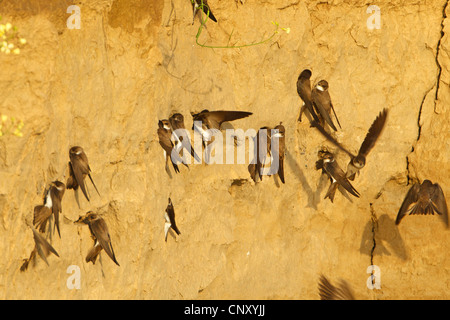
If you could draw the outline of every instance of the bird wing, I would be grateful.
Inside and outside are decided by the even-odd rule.
[[[311,98],[311,91],[310,82],[309,80],[303,81],[300,80],[302,79],[298,79],[297,82],[297,90],[298,94],[305,104],[306,107],[313,118],[316,122],[319,122],[319,118],[314,110],[313,104]]]
[[[86,187],[84,179],[85,175],[89,173],[87,166],[82,161],[80,158],[72,157],[71,162],[70,160],[72,170],[76,181],[77,183],[80,187],[87,200],[90,201],[88,196],[87,194]]]
[[[409,190],[405,197],[399,210],[397,216],[395,224],[398,225],[408,211],[408,209],[412,203],[414,203],[418,201],[418,196],[420,188],[420,184],[419,183],[415,183]]]
[[[341,185],[350,193],[356,197],[359,197],[359,193],[345,177],[345,173],[343,171],[338,165],[336,161],[336,160],[332,162],[324,162],[323,166],[326,171]]]
[[[431,198],[432,203],[435,211],[441,216],[448,228],[449,225],[448,214],[448,209],[445,197],[442,189],[438,183],[433,184],[433,192]]]
[[[46,258],[50,251],[51,252],[55,254],[55,255],[59,257],[59,255],[57,252],[48,242],[35,228],[32,228],[34,239],[38,253],[41,257],[47,264],[48,266],[48,262]]]
[[[372,124],[359,150],[358,154],[366,157],[370,151],[374,146],[382,131],[385,125],[388,113],[388,109],[384,108],[379,114]]]
[[[91,229],[94,234],[95,237],[105,251],[112,260],[118,265],[119,265],[115,257],[115,255],[112,246],[109,232],[105,221],[101,218],[98,219],[90,223],[90,225]]]
[[[206,118],[210,124],[211,128],[208,129],[220,129],[220,126],[223,122],[236,120],[250,116],[252,114],[251,112],[239,111],[211,111],[203,113],[203,117],[207,117]]]
[[[327,105],[331,104],[330,100],[329,99],[329,95],[325,92],[319,94],[315,88],[312,91],[312,97],[313,103],[316,107],[317,110],[324,119],[330,126],[334,131],[337,131],[337,129],[332,121],[328,111],[327,110]]]
[[[34,207],[33,224],[37,228],[42,232],[45,232],[46,223],[48,219],[51,215],[52,213],[51,209],[43,205],[39,205]]]

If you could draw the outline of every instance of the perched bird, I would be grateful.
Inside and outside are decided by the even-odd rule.
[[[193,10],[193,23],[191,24],[194,24],[195,16],[199,9],[201,8],[202,10],[212,21],[217,22],[217,21],[210,8],[207,2],[207,0],[189,0],[192,2]]]
[[[96,260],[102,249],[106,252],[113,262],[120,266],[116,259],[112,245],[110,236],[107,225],[104,219],[97,214],[89,210],[85,216],[80,216],[79,219],[74,223],[83,223],[88,225],[91,235],[94,240],[94,246],[88,253],[86,257],[86,263],[91,261],[94,265]]]
[[[442,189],[438,183],[433,183],[429,180],[424,180],[422,184],[416,183],[409,190],[399,210],[395,223],[398,225],[405,215],[409,214],[412,215],[420,214],[427,215],[429,214],[434,215],[435,213],[439,214],[448,228],[449,226],[448,213],[448,209],[445,197],[443,193]]]
[[[364,167],[366,162],[366,158],[374,146],[377,140],[381,134],[385,125],[388,113],[388,109],[383,109],[379,114],[372,124],[368,131],[364,140],[359,150],[357,155],[355,155],[349,151],[338,142],[319,125],[313,124],[327,139],[349,155],[350,157],[350,161],[347,167],[346,177],[350,180],[354,180],[357,173]]]
[[[210,111],[206,109],[196,114],[192,113],[193,121],[194,121],[192,129],[197,131],[202,134],[203,137],[207,138],[208,141],[211,135],[206,132],[206,130],[220,130],[220,126],[225,122],[241,119],[252,115],[252,112],[238,111]],[[195,122],[201,122],[201,126],[200,124]]]
[[[264,166],[266,162],[267,156],[272,157],[271,150],[271,143],[272,139],[271,134],[271,128],[266,126],[259,129],[256,138],[256,161],[255,170],[253,174],[252,178],[256,183],[258,176],[261,181],[264,174]]]
[[[319,282],[319,293],[321,300],[355,300],[354,296],[351,289],[349,285],[345,280],[341,279],[338,287],[332,285],[329,281],[325,276],[321,275]]]
[[[265,126],[259,129],[254,141],[255,141],[254,148],[254,159],[256,159],[256,163],[251,163],[248,167],[250,175],[255,182],[262,179],[263,175],[268,175],[277,174],[282,182],[285,183],[284,174],[285,139],[285,128],[281,123],[272,129],[269,127]],[[270,167],[267,172],[266,166],[268,166],[267,162],[270,157]]]
[[[175,231],[177,235],[181,234],[179,230],[176,225],[174,208],[171,200],[169,196],[168,203],[168,205],[165,211],[165,220],[166,220],[164,229],[165,233],[165,241],[167,241],[167,237],[169,229],[171,228]]]
[[[331,110],[332,110],[338,123],[339,127],[341,127],[333,106],[328,90],[328,82],[325,80],[320,80],[317,84],[312,90],[311,94],[311,98],[318,114],[322,118],[319,122],[324,128],[325,122],[335,131],[337,131],[337,129],[330,117]]]
[[[52,253],[58,257],[60,256],[57,252],[51,245],[43,236],[42,234],[37,231],[34,227],[30,226],[33,232],[34,242],[35,242],[35,246],[28,259],[24,259],[24,261],[20,269],[22,271],[28,270],[27,269],[30,261],[31,261],[35,258],[36,254],[37,252],[41,258],[45,261],[48,266],[49,264],[47,258],[47,256],[51,253]]]
[[[235,120],[241,119],[252,115],[252,112],[238,111],[210,111],[205,109],[199,113],[191,113],[193,120],[193,124],[192,129],[200,133],[204,139],[204,140],[209,141],[212,135],[212,134],[206,130],[220,130],[222,123]]]
[[[334,157],[330,152],[326,151],[319,151],[319,159],[316,163],[316,170],[322,169],[322,172],[327,174],[331,181],[331,184],[328,190],[324,199],[329,198],[333,203],[335,193],[339,184],[346,190],[354,196],[359,198],[359,193],[351,184],[345,176],[345,174],[336,161]]]
[[[190,142],[188,133],[185,127],[184,120],[184,116],[179,113],[175,113],[169,118],[169,122],[172,132],[176,139],[178,144],[179,142],[182,147],[186,149],[194,158],[197,162],[201,162],[201,160],[194,150]],[[178,150],[178,148],[175,149]]]
[[[47,222],[53,212],[55,219],[55,225],[58,232],[59,237],[61,237],[59,225],[59,215],[62,211],[62,207],[61,202],[65,191],[65,187],[64,183],[56,180],[50,184],[50,188],[45,191],[44,201],[44,205],[35,206],[34,211],[33,220],[33,224],[40,232],[44,233],[45,231]]]
[[[187,167],[189,166],[183,162],[183,161],[177,152],[172,153],[173,147],[174,149],[174,144],[171,139],[172,135],[172,131],[168,120],[160,120],[158,123],[158,129],[157,131],[159,139],[159,142],[164,151],[166,162],[166,171],[169,172],[168,165],[169,158],[176,173],[180,172],[177,163],[183,163]]]
[[[284,172],[284,167],[285,145],[285,128],[281,123],[274,128],[274,129],[279,131],[272,136],[272,139],[277,138],[278,138],[278,146],[279,146],[278,150],[276,150],[279,159],[278,164],[278,174],[283,184],[285,183]]]
[[[33,222],[33,224],[40,232],[45,233],[46,228],[48,219],[49,219],[52,214],[52,209],[53,205],[52,198],[50,193],[50,189],[45,190],[44,205],[39,205],[34,207]]]
[[[52,203],[52,212],[55,218],[55,225],[58,232],[59,237],[61,237],[59,223],[59,215],[62,211],[62,206],[61,204],[63,196],[65,192],[65,184],[59,181],[53,181],[51,184],[50,190],[49,191]]]
[[[80,187],[87,200],[90,201],[87,194],[85,180],[86,175],[88,175],[94,187],[99,195],[100,195],[96,186],[90,174],[91,170],[89,166],[88,160],[86,155],[82,147],[78,146],[70,147],[69,154],[70,159],[69,163],[70,175],[66,183],[66,188],[76,190]]]
[[[253,114],[251,112],[239,111],[210,111],[205,109],[199,113],[191,113],[193,120],[193,124],[192,129],[201,134],[203,139],[203,142],[208,141],[207,146],[213,142],[213,137],[215,132],[220,130],[221,125],[225,122],[232,121],[244,118]],[[209,163],[209,153],[206,153],[205,158],[206,162]]]
[[[320,121],[314,109],[314,108],[311,96],[311,85],[310,80],[312,73],[310,69],[304,69],[300,74],[297,81],[297,92],[300,97],[303,101],[303,105],[300,110],[300,114],[298,120],[300,123],[301,121],[302,115],[305,109],[306,108],[317,123],[321,122]]]

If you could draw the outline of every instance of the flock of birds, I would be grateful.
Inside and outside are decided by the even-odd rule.
[[[52,233],[56,229],[60,238],[59,216],[62,211],[62,200],[66,189],[73,189],[76,193],[79,187],[88,201],[90,201],[87,190],[85,180],[86,176],[88,176],[97,192],[100,196],[100,194],[92,178],[88,159],[82,147],[76,146],[69,149],[69,176],[65,184],[58,180],[51,182],[49,187],[44,192],[43,204],[34,207],[33,224],[29,225],[32,230],[35,244],[28,259],[24,259],[20,271],[26,271],[30,262],[35,261],[36,253],[48,264],[47,256],[51,253],[59,257],[59,255],[52,245],[47,241],[46,237],[51,237]],[[92,211],[88,211],[84,216],[80,216],[75,223],[88,225],[94,244],[87,254],[86,261],[95,264],[97,258],[100,254],[101,250],[105,250],[108,256],[118,265],[112,245],[110,236],[106,222],[100,215]],[[50,226],[54,219],[54,227]]]
[[[327,175],[331,183],[324,199],[328,198],[333,202],[337,188],[359,198],[359,193],[351,183],[365,165],[369,152],[373,149],[385,126],[388,115],[388,109],[383,109],[372,123],[357,154],[352,153],[329,132],[338,130],[332,119],[333,114],[337,124],[341,128],[328,91],[328,81],[320,80],[312,89],[310,80],[312,73],[308,68],[300,73],[297,82],[297,93],[303,102],[298,120],[302,123],[302,114],[306,112],[310,115],[310,125],[315,128],[329,141],[348,155],[350,159],[345,172],[338,164],[332,152],[325,149],[319,151],[316,169]],[[32,230],[35,244],[29,258],[25,259],[20,270],[25,271],[37,253],[48,265],[47,256],[51,253],[59,257],[57,252],[47,239],[56,228],[60,238],[59,216],[62,211],[61,202],[66,189],[73,189],[76,193],[79,187],[89,202],[85,180],[88,176],[99,196],[100,194],[91,176],[91,171],[87,157],[82,147],[76,146],[69,149],[69,176],[65,184],[54,180],[44,192],[43,204],[34,207],[33,225],[28,224]],[[179,154],[184,148],[199,164],[201,160],[190,142],[182,113],[175,113],[167,119],[159,120],[157,132],[160,144],[164,151],[166,172],[170,175],[169,164],[170,160],[176,174],[180,172],[178,164],[188,165]],[[421,183],[416,183],[410,188],[403,201],[397,215],[396,222],[397,226],[406,214],[440,215],[448,228],[448,209],[442,189],[437,182],[433,184],[430,180],[425,180]],[[285,184],[284,167],[285,143],[285,128],[281,123],[273,128],[267,127],[260,128],[255,138],[256,142],[255,155],[256,163],[252,163],[247,167],[251,177],[256,182],[262,179],[267,161],[272,162],[275,156],[278,160],[278,167],[276,171],[281,181]],[[214,140],[213,135],[220,131],[223,123],[240,119],[250,116],[252,112],[223,110],[215,111],[204,110],[192,115],[194,124],[191,129],[201,134],[203,146],[205,150],[205,160],[209,160],[208,147]],[[100,215],[89,210],[84,216],[80,216],[75,223],[88,225],[93,241],[93,246],[86,255],[86,262],[95,263],[102,250],[119,266],[112,246],[111,239],[106,222]],[[338,286],[333,286],[323,274],[319,281],[319,293],[322,300],[355,299],[348,284],[343,279]],[[169,196],[165,217],[165,242],[170,228],[179,236],[180,232],[176,224],[174,206]],[[194,16],[200,7],[212,20],[217,22],[208,5],[206,0],[193,0]],[[50,225],[54,219],[54,228]],[[272,149],[274,142],[277,147]]]

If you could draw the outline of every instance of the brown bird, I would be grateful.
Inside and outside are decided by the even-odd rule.
[[[65,184],[59,181],[53,181],[51,184],[50,190],[49,191],[52,203],[52,212],[55,218],[55,225],[58,232],[59,237],[61,238],[60,232],[59,221],[59,215],[62,211],[62,206],[61,204],[63,196],[65,192]]]
[[[165,119],[158,122],[159,127],[157,131],[159,139],[159,143],[164,150],[166,161],[166,171],[169,172],[168,165],[169,158],[176,173],[180,172],[177,163],[183,163],[187,167],[189,166],[183,162],[183,161],[177,152],[172,153],[173,147],[174,149],[174,144],[171,139],[172,137],[172,132],[169,121]]]
[[[281,123],[274,128],[274,129],[279,131],[278,132],[272,135],[272,141],[274,138],[278,138],[278,146],[279,146],[278,150],[275,150],[278,156],[278,173],[279,177],[283,184],[285,183],[284,172],[284,167],[285,145],[285,128]]]
[[[169,119],[169,123],[171,127],[172,132],[183,148],[187,150],[197,162],[201,162],[201,160],[194,150],[191,144],[189,139],[189,135],[185,127],[184,120],[184,116],[179,113],[174,113]],[[180,149],[176,145],[176,150]]]
[[[312,73],[309,69],[304,69],[300,74],[297,81],[297,92],[300,97],[303,101],[303,105],[300,110],[300,114],[298,120],[300,123],[301,121],[302,115],[305,109],[307,109],[315,121],[319,123],[320,121],[314,109],[312,100],[311,95],[311,85],[310,80]]]
[[[191,24],[194,24],[195,16],[198,10],[201,8],[202,10],[212,21],[217,22],[217,21],[210,8],[207,2],[207,0],[191,0],[193,8],[193,23]]]
[[[257,162],[249,164],[248,169],[250,175],[255,182],[258,182],[258,176],[261,181],[263,175],[270,175],[277,173],[282,183],[285,183],[284,174],[285,139],[285,128],[281,123],[273,129],[266,126],[259,129],[257,134],[254,138],[254,160],[251,162]],[[270,160],[270,168],[268,172],[265,168],[268,157]]]
[[[319,125],[313,124],[327,139],[349,155],[350,157],[350,161],[347,167],[347,171],[346,176],[349,180],[354,180],[357,173],[359,174],[360,170],[364,167],[366,162],[366,158],[374,146],[377,140],[381,134],[385,125],[388,113],[388,109],[383,109],[379,114],[372,124],[368,131],[364,140],[359,150],[357,155],[355,155],[349,151],[338,142]]]
[[[272,135],[272,130],[268,127],[263,127],[258,130],[258,134],[256,137],[256,166],[253,180],[256,182],[258,175],[261,181],[264,174],[264,165],[266,162],[267,156],[271,157],[272,155],[271,151]]]
[[[416,183],[409,190],[399,210],[395,223],[397,226],[406,214],[413,215],[420,214],[427,215],[429,214],[434,215],[435,213],[439,214],[448,228],[449,226],[448,213],[448,209],[445,197],[443,193],[442,189],[438,183],[433,184],[430,180],[424,180],[422,184]]]
[[[319,293],[321,300],[355,300],[354,296],[351,289],[349,285],[345,280],[341,279],[338,287],[332,285],[329,281],[325,276],[321,275],[319,282]]]
[[[351,184],[345,176],[345,174],[336,161],[334,157],[330,152],[326,151],[319,151],[319,159],[316,163],[316,170],[322,169],[322,172],[327,174],[331,181],[331,184],[328,190],[324,199],[329,198],[333,203],[336,190],[339,184],[346,190],[350,193],[356,197],[359,197],[359,193]]]
[[[230,121],[241,119],[252,115],[252,112],[238,111],[222,111],[224,110],[216,111],[210,111],[206,109],[196,114],[192,114],[193,119],[194,123],[192,129],[196,130],[202,134],[202,136],[206,135],[205,130],[209,129],[213,129],[220,130],[220,126],[225,122]],[[197,123],[194,122],[201,122],[201,126]]]
[[[50,189],[49,189],[47,190],[46,191],[46,195],[44,199],[44,205],[39,205],[34,207],[33,222],[33,224],[40,232],[45,233],[48,219],[49,219],[52,214],[52,202],[50,194]]]
[[[98,190],[90,174],[91,170],[89,166],[88,159],[82,147],[78,146],[70,147],[69,154],[70,159],[69,163],[70,175],[66,183],[66,188],[76,190],[80,187],[87,200],[90,201],[87,194],[85,180],[86,175],[88,175],[94,187],[99,195],[100,195]]]
[[[44,205],[39,205],[34,208],[33,224],[40,232],[45,233],[46,226],[47,222],[53,212],[55,219],[55,225],[58,232],[59,237],[61,237],[60,233],[59,222],[59,215],[62,211],[61,201],[65,191],[65,186],[63,182],[58,181],[54,181],[50,184],[50,188],[45,191],[44,201]]]
[[[91,235],[94,240],[94,246],[88,253],[86,257],[86,263],[91,261],[94,265],[98,255],[99,255],[102,248],[106,252],[111,259],[119,266],[120,266],[116,259],[112,245],[110,236],[107,225],[104,219],[97,214],[90,210],[85,216],[80,216],[79,219],[74,223],[83,223],[88,225]]]
[[[31,261],[35,258],[36,254],[37,252],[41,258],[45,261],[48,266],[49,264],[47,258],[47,256],[51,253],[52,253],[58,257],[60,256],[57,252],[43,236],[42,234],[37,231],[34,227],[30,226],[33,232],[33,237],[35,242],[35,246],[28,259],[24,259],[24,262],[19,270],[23,271],[27,270],[30,261]]]
[[[165,211],[165,220],[166,220],[164,229],[165,233],[165,241],[167,241],[167,237],[169,229],[171,228],[175,231],[177,235],[181,234],[177,226],[176,227],[174,207],[171,200],[169,196],[168,203],[168,205]]]
[[[239,111],[210,111],[206,109],[197,114],[191,113],[193,120],[193,125],[192,129],[196,131],[202,135],[203,142],[208,141],[207,145],[213,142],[213,138],[215,131],[219,131],[221,126],[225,122],[232,121],[244,118],[253,114],[251,112]],[[205,159],[208,164],[209,162],[209,153],[206,153]]]
[[[311,98],[319,116],[322,118],[319,122],[324,128],[325,122],[335,131],[338,131],[331,119],[330,114],[332,109],[338,124],[340,128],[341,127],[333,106],[328,90],[328,82],[325,80],[321,80],[312,90],[311,94]]]

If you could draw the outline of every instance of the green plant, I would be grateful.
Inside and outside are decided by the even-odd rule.
[[[271,40],[275,35],[279,33],[279,26],[278,22],[271,22],[276,27],[273,33],[269,37],[258,42],[253,42],[249,44],[238,45],[230,46],[229,45],[225,46],[211,46],[204,43],[203,44],[199,42],[199,39],[203,29],[209,17],[209,9],[206,5],[207,11],[206,15],[203,11],[204,5],[202,0],[199,6],[199,10],[201,14],[201,23],[196,36],[196,44],[202,47],[209,48],[241,48],[253,46],[262,44],[267,42]],[[290,33],[290,28],[280,28],[288,34]],[[228,42],[229,43],[233,34],[234,30],[233,30],[230,35]],[[194,4],[195,0],[190,0]]]

